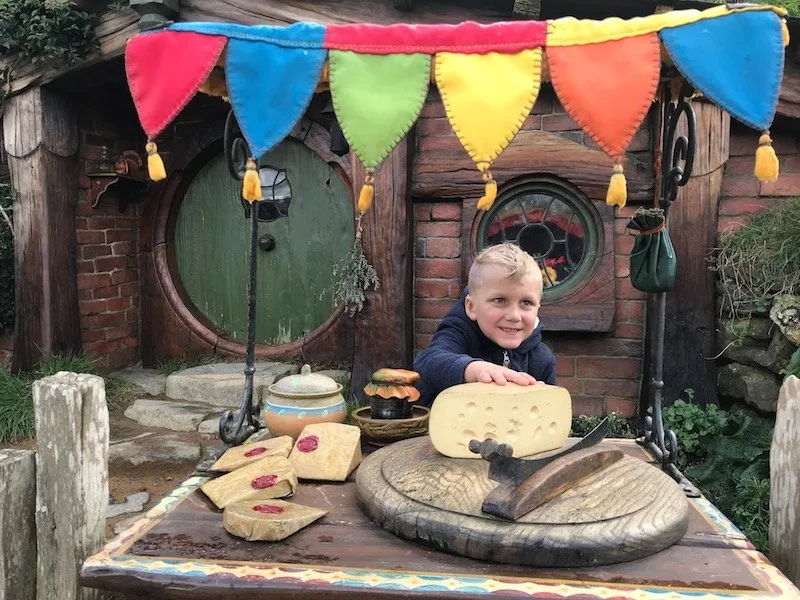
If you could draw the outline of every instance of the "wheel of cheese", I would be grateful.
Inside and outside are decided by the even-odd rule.
[[[278,498],[290,495],[294,492],[297,486],[297,477],[287,458],[276,456],[272,456],[261,459],[227,474],[211,480],[201,485],[201,489],[218,508],[223,508],[234,502],[244,500],[257,500]]]
[[[223,526],[230,534],[250,540],[277,541],[286,538],[316,520],[325,515],[327,511],[279,500],[265,500],[261,501],[246,501],[233,503],[226,507],[223,513]]]
[[[480,455],[471,452],[468,447],[470,440],[475,439],[479,441],[489,438],[511,446],[515,457],[531,455],[559,448],[565,443],[569,434],[572,416],[571,399],[568,391],[560,387],[541,384],[526,386],[509,383],[503,385],[483,383],[467,383],[445,389],[435,399],[430,412],[429,423],[429,434],[433,445],[437,451],[444,455],[455,458],[480,458]]]
[[[233,471],[248,464],[270,456],[279,456],[287,459],[293,445],[293,440],[291,436],[281,436],[252,443],[248,443],[228,449],[214,464],[210,469],[214,471],[227,472]]]

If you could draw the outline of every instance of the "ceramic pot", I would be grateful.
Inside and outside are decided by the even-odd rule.
[[[268,395],[263,402],[261,415],[265,425],[275,436],[289,435],[296,439],[306,425],[326,422],[343,423],[347,415],[347,405],[341,393],[343,386],[328,376],[311,373],[311,368],[307,364],[302,367],[300,374],[285,377],[268,387]]]

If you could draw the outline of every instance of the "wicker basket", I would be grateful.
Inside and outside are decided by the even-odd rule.
[[[371,407],[365,406],[354,411],[351,415],[352,422],[359,427],[365,440],[371,444],[378,446],[383,446],[398,441],[409,438],[427,435],[428,429],[429,409],[421,406],[412,406],[412,417],[405,419],[374,419],[370,418]]]

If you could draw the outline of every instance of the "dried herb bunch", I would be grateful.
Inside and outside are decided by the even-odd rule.
[[[367,260],[364,254],[362,240],[361,214],[357,218],[356,234],[353,247],[347,255],[333,266],[333,295],[334,307],[344,303],[349,315],[353,316],[362,309],[366,298],[365,293],[368,289],[378,290],[380,283],[377,273],[372,265]]]

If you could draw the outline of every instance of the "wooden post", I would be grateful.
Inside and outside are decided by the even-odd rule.
[[[30,451],[8,449],[0,451],[0,600],[34,600],[36,596],[36,562],[37,558],[34,509],[36,493],[35,484],[35,462],[34,453]]]
[[[695,391],[695,402],[701,404],[716,403],[716,386],[714,354],[716,290],[714,273],[710,271],[707,258],[710,250],[715,247],[719,197],[722,183],[723,167],[729,156],[730,122],[729,114],[711,103],[694,100],[697,142],[692,175],[686,185],[678,188],[677,198],[669,212],[669,230],[677,258],[677,277],[674,289],[667,292],[663,366],[664,404],[671,405],[688,387]],[[654,371],[652,352],[647,352],[651,362],[645,365],[645,408],[648,401],[650,380]],[[654,295],[648,303],[648,332],[653,333]],[[685,124],[682,118],[677,135],[685,135]],[[653,339],[648,339],[646,347],[652,347]]]
[[[408,192],[410,153],[409,147],[414,133],[405,137],[384,160],[375,175],[375,199],[373,205],[364,215],[363,241],[365,256],[377,271],[380,281],[379,290],[366,292],[367,301],[362,311],[356,315],[356,323],[353,365],[350,387],[351,394],[363,399],[361,391],[375,370],[382,367],[411,368],[413,323],[412,314],[412,267],[413,253],[411,231],[413,213]],[[351,151],[354,194],[358,197],[365,173],[361,164]]]
[[[12,184],[17,193],[14,204],[16,290],[15,296],[16,310],[15,336],[12,366],[14,370],[31,370],[43,358],[59,353],[78,353],[81,347],[75,253],[76,249],[75,215],[78,193],[77,168],[78,133],[76,121],[66,102],[58,95],[42,88],[33,88],[6,101],[3,119],[5,148],[8,156]]]
[[[93,375],[61,372],[33,383],[33,394],[37,439],[36,468],[36,526],[38,546],[37,600],[88,600],[98,597],[96,590],[79,587],[78,580],[81,565],[88,556],[100,549],[105,539],[105,528],[109,489],[108,484],[109,424],[103,378]]]
[[[800,585],[800,446],[797,442],[800,438],[800,379],[792,375],[787,377],[780,389],[774,434],[770,454],[770,496],[769,559],[796,585]]]

